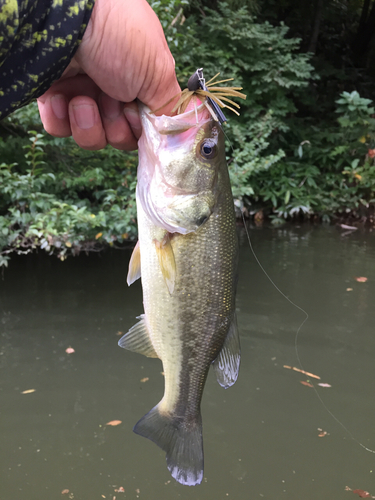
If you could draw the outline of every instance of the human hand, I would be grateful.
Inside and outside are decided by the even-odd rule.
[[[75,56],[60,79],[51,86],[49,90],[38,99],[39,110],[45,130],[52,135],[59,137],[72,136],[81,148],[93,150],[104,148],[107,143],[118,149],[129,150],[137,149],[137,141],[141,133],[141,124],[135,99],[137,98],[152,109],[157,109],[180,91],[174,69],[174,61],[168,47],[159,21],[146,0],[96,0],[92,15],[81,44]],[[160,111],[166,114],[171,112],[173,102]]]

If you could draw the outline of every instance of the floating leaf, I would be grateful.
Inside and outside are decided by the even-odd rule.
[[[361,489],[355,489],[357,490],[353,490],[352,489],[353,493],[357,494],[360,498],[375,498],[368,492]]]
[[[353,291],[353,288],[347,288],[346,291]]]
[[[357,277],[354,279],[358,282],[363,282],[361,283],[366,282],[367,282],[368,278],[366,277]]]
[[[328,388],[332,387],[330,384],[326,383],[319,383],[317,384],[321,387]]]
[[[304,370],[294,367],[292,368],[293,370],[308,376],[316,379],[320,379],[320,377],[316,375],[309,372],[307,372]]]
[[[32,393],[36,391],[35,389],[30,389],[28,390],[22,391],[21,394],[27,394]]]
[[[122,486],[117,489],[115,489],[115,492],[125,492],[125,490]]]
[[[119,420],[114,420],[112,421],[111,421],[105,424],[105,425],[114,426],[120,425],[123,422]]]
[[[300,383],[306,386],[310,387],[314,387],[312,384],[306,381],[300,381]]]
[[[359,496],[359,497],[364,498],[370,498],[374,499],[375,497],[375,496],[373,496],[368,492],[361,489],[357,489],[353,490],[349,487],[347,486],[345,487],[345,491],[351,491]]]
[[[143,383],[148,381],[150,379],[147,377],[145,377],[141,379],[141,380],[139,381]]]
[[[290,366],[288,365],[283,365],[284,368],[288,369],[292,369],[292,370],[303,374],[309,377],[310,377],[321,380],[320,379],[320,377],[316,375],[299,368]]]
[[[62,495],[67,494],[69,493],[69,489],[65,489],[63,490],[62,490],[61,494],[64,494]]]
[[[64,351],[68,354],[76,353],[75,352],[75,350],[73,348],[69,347]]]

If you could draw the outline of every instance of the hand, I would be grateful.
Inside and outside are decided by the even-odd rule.
[[[129,150],[137,149],[137,141],[141,133],[141,124],[135,99],[137,98],[152,109],[157,109],[180,91],[174,69],[174,61],[168,47],[159,21],[146,0],[96,0],[92,15],[80,46],[71,62],[60,79],[51,86],[49,90],[38,99],[39,110],[45,130],[52,135],[59,137],[72,136],[81,148],[93,150],[104,148],[107,143],[118,149]],[[173,102],[159,112],[166,114],[171,112]]]

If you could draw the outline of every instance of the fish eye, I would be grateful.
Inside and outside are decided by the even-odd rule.
[[[217,147],[215,142],[211,139],[206,139],[201,143],[200,148],[200,153],[203,158],[208,159],[212,159],[216,156],[217,152]]]

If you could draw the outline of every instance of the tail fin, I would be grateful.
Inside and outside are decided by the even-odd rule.
[[[166,452],[167,467],[171,473],[172,477],[182,484],[192,486],[201,483],[203,476],[203,452],[202,423],[200,413],[194,424],[187,424],[183,420],[164,415],[160,412],[157,405],[150,412],[140,419],[134,428],[134,432],[151,440]]]

